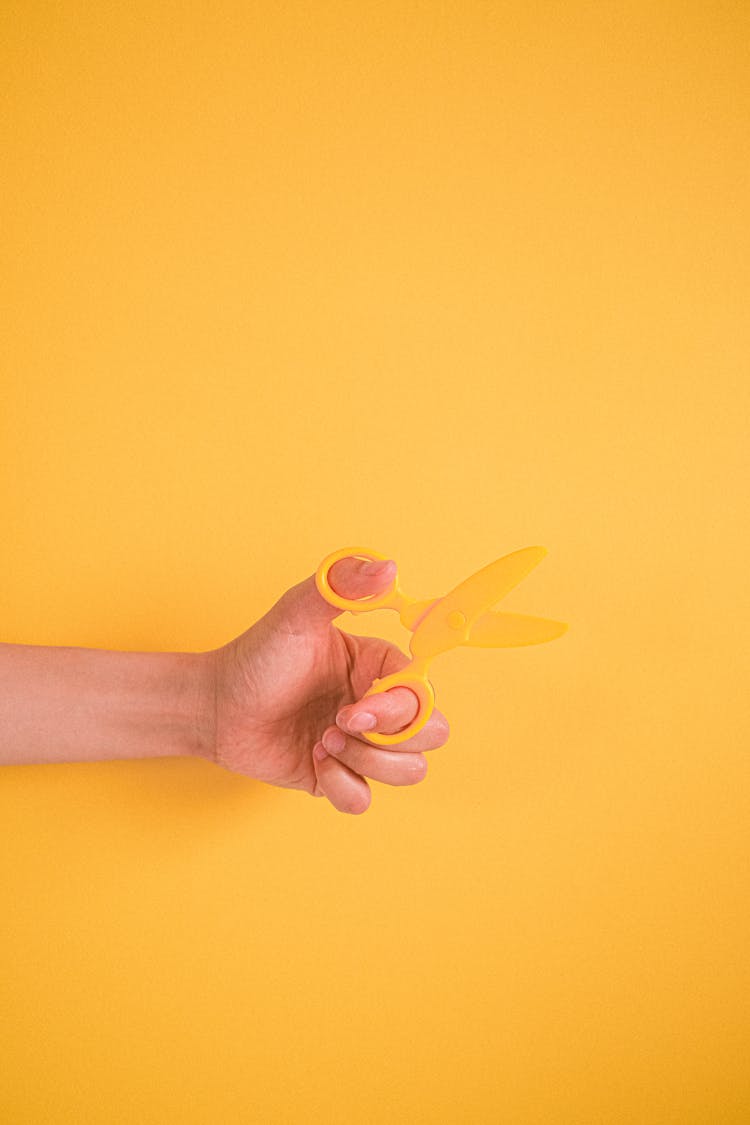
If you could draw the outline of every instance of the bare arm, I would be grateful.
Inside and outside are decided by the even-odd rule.
[[[404,729],[416,716],[419,701],[405,686],[370,697],[365,694],[375,679],[403,668],[410,659],[389,641],[346,634],[333,624],[340,611],[319,595],[314,574],[288,590],[258,622],[222,647],[204,653],[144,652],[7,644],[0,644],[0,765],[195,755],[257,780],[326,797],[339,812],[363,813],[371,803],[367,778],[394,786],[413,785],[426,777],[425,752],[445,744],[449,734],[446,718],[435,708],[423,729],[397,745],[381,748],[366,741],[365,731],[395,732]],[[383,591],[393,579],[397,565],[391,559],[376,568],[355,556],[339,560],[331,570],[334,589],[348,598],[368,597]]]
[[[116,651],[82,648],[0,644],[0,764],[44,763],[194,755],[213,759],[214,695],[212,653],[159,653]]]

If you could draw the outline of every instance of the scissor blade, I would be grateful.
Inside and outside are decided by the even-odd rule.
[[[538,644],[554,640],[566,632],[569,626],[565,623],[544,618],[512,613],[503,613],[490,611],[479,617],[472,627],[466,644],[473,647],[512,647]]]
[[[479,616],[494,605],[523,579],[548,553],[543,546],[532,546],[514,552],[488,565],[457,586],[445,597],[438,600],[419,623],[410,646],[414,658],[427,659],[459,645],[467,643],[471,627]]]
[[[511,553],[486,566],[461,583],[442,600],[442,609],[447,613],[455,609],[461,612],[470,620],[499,601],[527,576],[534,567],[540,563],[547,553],[546,547],[532,546]]]

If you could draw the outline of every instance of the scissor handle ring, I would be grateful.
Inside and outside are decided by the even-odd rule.
[[[380,679],[376,679],[366,693],[364,698],[401,687],[411,690],[417,697],[419,704],[417,715],[407,727],[395,733],[364,732],[363,737],[376,745],[385,746],[401,743],[418,733],[427,724],[435,705],[435,694],[431,683],[426,677],[407,671],[400,671]]]
[[[356,613],[382,608],[391,608],[393,604],[393,596],[398,593],[397,575],[389,587],[379,595],[360,599],[348,599],[341,596],[332,589],[328,579],[329,571],[336,562],[344,558],[353,557],[369,561],[385,560],[389,557],[366,548],[358,547],[350,547],[335,551],[326,557],[320,564],[315,575],[316,586],[323,599],[341,610]]]

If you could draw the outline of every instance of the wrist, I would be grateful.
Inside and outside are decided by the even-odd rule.
[[[109,669],[113,685],[112,695],[102,691],[102,725],[109,734],[112,757],[198,757],[213,761],[215,752],[215,720],[214,661],[212,652],[150,652],[146,653],[112,653],[113,666]],[[113,678],[119,666],[120,677]]]
[[[214,650],[205,652],[190,654],[194,661],[193,675],[195,704],[193,729],[187,733],[187,754],[212,762],[216,762],[217,692],[217,652]]]

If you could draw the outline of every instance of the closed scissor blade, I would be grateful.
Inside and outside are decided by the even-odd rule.
[[[464,643],[473,647],[512,647],[539,644],[556,639],[567,631],[569,625],[555,620],[519,614],[489,611],[478,618],[471,628],[468,640]]]
[[[438,600],[419,623],[410,646],[414,658],[427,659],[462,644],[468,643],[471,627],[482,613],[493,606],[522,580],[547,554],[545,547],[533,546],[518,550],[488,565],[461,583],[443,598]]]

